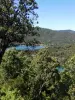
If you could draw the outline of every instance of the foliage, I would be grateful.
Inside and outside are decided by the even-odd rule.
[[[69,30],[60,30],[56,31],[58,30],[53,30],[45,28],[43,28],[39,27],[39,31],[38,32],[40,35],[40,37],[35,37],[38,38],[40,42],[45,44],[49,46],[52,46],[50,45],[54,46],[58,45],[62,47],[66,44],[74,44],[75,42],[75,33],[74,35],[75,31]]]
[[[69,30],[65,31],[56,31],[45,29],[41,29],[39,30],[40,36],[37,40],[41,40],[41,43],[47,43],[49,47],[49,48],[39,50],[39,53],[37,50],[35,53],[31,53],[28,51],[26,52],[22,51],[18,51],[12,48],[6,49],[7,48],[12,45],[18,43],[24,43],[24,42],[28,45],[33,45],[38,42],[35,38],[32,42],[32,44],[30,39],[34,39],[31,37],[33,36],[36,38],[34,35],[36,34],[36,28],[34,28],[34,20],[38,17],[34,10],[38,8],[38,6],[35,0],[0,0],[0,100],[75,100],[75,77],[74,79],[75,73],[75,67],[74,69],[75,63],[75,55],[68,60],[67,61],[68,57],[69,57],[75,53],[74,48],[75,50],[75,45],[64,45],[62,48],[60,45],[58,46],[59,43],[64,44],[65,42],[68,43],[74,43],[74,39],[75,35],[73,34],[74,32]],[[59,72],[57,68],[58,67],[62,67],[64,64],[64,70],[63,72]],[[61,36],[59,35],[61,32]],[[53,45],[56,44],[56,46]],[[71,38],[69,37],[72,36]],[[51,41],[50,39],[51,37]]]
[[[18,92],[16,88],[13,90],[8,86],[9,87],[3,86],[0,91],[0,99],[3,100],[24,100],[20,95],[19,90]]]
[[[35,14],[35,9],[39,8],[38,7],[37,4],[35,0],[18,0],[20,1],[16,0],[0,0],[0,63],[2,58],[2,57],[7,47],[11,45],[15,42],[20,42],[18,43],[24,42],[24,38],[27,39],[25,38],[29,35],[31,36],[36,34],[36,32],[34,30],[34,23],[33,23],[36,18],[38,17],[36,13]]]
[[[37,53],[34,56],[26,54],[26,53],[22,51],[18,51],[14,49],[7,49],[2,59],[2,61],[0,67],[0,92],[2,100],[4,99],[5,100],[5,98],[9,100],[9,98],[12,100],[14,98],[16,98],[16,100],[50,100],[74,100],[74,89],[73,87],[74,83],[71,75],[68,70],[67,72],[68,67],[63,71],[65,72],[59,72],[57,68],[59,66],[61,66],[56,57],[52,57],[50,53],[49,49],[42,49]]]
[[[71,78],[70,76],[65,73],[60,74],[56,68],[56,67],[60,66],[56,59],[52,57],[50,57],[48,50],[43,50],[39,52],[34,58],[32,62],[32,65],[35,66],[34,69],[36,73],[36,76],[34,82],[33,98],[33,100],[64,100],[65,98],[69,98],[66,100],[70,100],[70,94],[68,93],[69,89],[69,85],[70,87],[72,83]],[[68,80],[69,80],[71,81],[67,83]]]
[[[73,100],[75,99],[75,55],[74,55],[71,57],[66,61],[65,65],[67,69],[66,68],[67,73],[71,76],[73,84],[71,85],[70,90],[71,91],[69,91]]]
[[[33,81],[33,76],[32,78],[33,74],[33,70],[30,65],[31,61],[31,57],[29,55],[29,57],[26,55],[23,56],[24,53],[23,52],[19,52],[13,49],[11,51],[10,49],[6,51],[3,57],[2,62],[0,68],[1,71],[0,76],[2,76],[1,79],[2,82],[0,83],[3,84],[3,83],[8,85],[9,86],[14,90],[16,87],[17,89],[23,97],[24,95],[26,99],[26,95],[30,95],[31,86]]]

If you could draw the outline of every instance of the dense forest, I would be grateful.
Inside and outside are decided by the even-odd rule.
[[[75,43],[75,31],[71,30],[53,30],[44,28],[40,28],[40,26],[38,32],[40,36],[35,38],[38,38],[39,41],[46,44],[47,46],[47,44],[50,45],[61,45],[59,46],[66,44],[71,44]]]
[[[34,27],[34,22],[33,18],[36,20],[38,16],[35,11],[38,9],[38,5],[36,1],[34,0],[20,0],[16,2],[15,1],[15,0],[0,0],[0,100],[75,100],[75,51],[75,32],[70,30],[53,31],[53,30],[41,28],[37,28],[38,30]],[[10,46],[16,45],[16,43],[20,44],[31,45],[37,44],[45,46],[45,48],[35,51],[28,51],[16,50],[15,48],[7,49]],[[35,41],[30,41],[33,40]]]
[[[67,56],[64,54],[64,50],[61,54],[59,51],[58,55],[56,52],[50,52],[51,49],[47,48],[48,49],[42,49],[36,52],[37,53],[33,56],[24,51],[18,51],[14,49],[10,50],[12,49],[6,51],[2,59],[2,61],[0,67],[0,96],[1,100],[74,100],[75,98],[75,89],[74,85],[75,80],[74,75],[75,71],[74,73],[75,67],[74,69],[75,60],[75,56],[74,54],[70,57],[66,59]],[[58,67],[60,67],[64,68],[64,71],[60,71],[56,68]],[[63,59],[63,58],[64,57],[65,59],[65,63]],[[59,62],[58,60],[57,58],[59,58]]]

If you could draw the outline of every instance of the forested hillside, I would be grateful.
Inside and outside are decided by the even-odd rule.
[[[75,51],[75,32],[70,30],[54,31],[49,29],[39,28],[38,32],[34,26],[34,21],[38,16],[35,10],[38,9],[38,5],[36,1],[39,1],[37,0],[0,0],[0,100],[75,100]],[[43,44],[43,48],[40,48],[40,50],[25,49],[24,45],[28,47],[29,46],[33,48],[35,48],[35,43],[37,47],[37,43],[38,44],[42,46]],[[11,48],[12,46],[13,48],[14,44],[16,45],[20,44],[20,46],[22,49]],[[10,48],[8,47],[11,46]]]
[[[69,30],[60,30],[58,31],[44,28],[39,28],[38,34],[39,32],[40,36],[41,37],[38,37],[40,42],[50,44],[61,44],[59,45],[66,43],[66,44],[69,43],[70,44],[75,43],[75,31]]]

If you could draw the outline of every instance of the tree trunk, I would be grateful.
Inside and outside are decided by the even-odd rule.
[[[2,50],[0,52],[0,63],[1,65],[3,54],[4,56],[5,51],[8,46],[9,45],[4,45]]]

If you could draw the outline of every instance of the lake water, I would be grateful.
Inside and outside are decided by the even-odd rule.
[[[65,69],[61,66],[59,66],[56,68],[59,72],[63,72],[64,70]]]
[[[41,45],[39,46],[31,46],[21,45],[17,45],[19,46],[15,46],[16,50],[28,50],[32,51],[37,50],[44,48],[45,48],[45,47]]]

